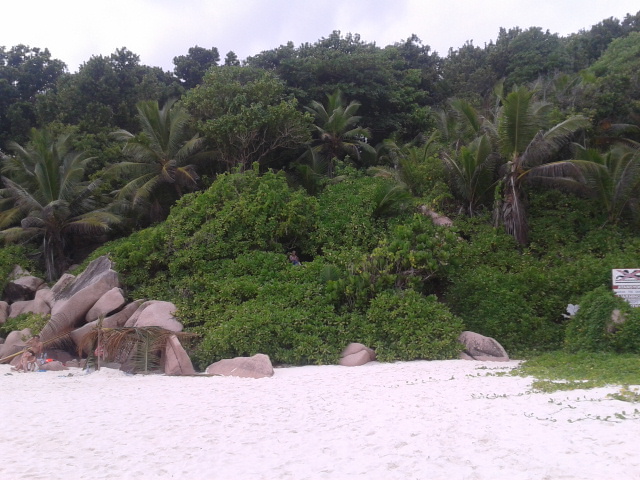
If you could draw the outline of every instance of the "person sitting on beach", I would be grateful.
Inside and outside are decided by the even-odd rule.
[[[289,261],[294,265],[301,265],[300,261],[297,255],[295,249],[289,256]]]
[[[18,366],[16,370],[18,371],[27,372],[36,370],[37,364],[37,358],[34,352],[31,348],[28,348],[22,355]]]
[[[34,335],[33,337],[26,342],[26,346],[31,350],[36,357],[36,358],[40,356],[43,352],[44,348],[44,344],[40,341],[40,336],[38,335]]]
[[[96,347],[94,351],[94,354],[97,359],[103,361],[105,357],[105,352],[104,345],[101,341]]]

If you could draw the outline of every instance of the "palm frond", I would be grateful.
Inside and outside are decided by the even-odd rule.
[[[492,153],[491,144],[487,135],[483,135],[475,140],[467,147],[463,147],[453,155],[444,154],[443,159],[453,179],[458,192],[467,203],[468,214],[472,216],[482,202],[487,193],[492,189],[495,184],[493,177],[496,158]]]
[[[88,212],[70,221],[65,229],[72,233],[76,233],[86,235],[99,235],[109,230],[113,225],[117,225],[122,221],[122,217],[109,211],[102,211],[98,210],[96,211]]]
[[[525,150],[534,137],[541,129],[541,120],[532,113],[532,100],[534,92],[522,87],[516,88],[504,98],[501,110],[499,114],[498,132],[501,143],[501,147],[503,155],[508,158],[512,157],[525,151]]]
[[[42,230],[38,228],[31,229],[31,228],[13,227],[0,231],[0,238],[9,243],[26,242],[30,241],[42,235]]]
[[[373,199],[375,207],[372,215],[375,217],[381,217],[394,215],[407,209],[413,198],[407,188],[401,184],[385,182],[377,188],[373,195]]]
[[[37,197],[37,192],[31,192],[21,185],[3,176],[2,181],[5,186],[6,194],[11,198],[18,209],[23,212],[27,212],[41,208],[42,208],[42,205]]]
[[[88,351],[93,352],[98,345],[98,339],[105,359],[121,363],[130,363],[136,372],[148,373],[158,368],[161,359],[161,355],[169,339],[174,335],[181,339],[195,338],[195,334],[183,332],[175,332],[158,327],[129,327],[107,328],[100,326],[96,326],[82,338],[78,344],[78,353]]]
[[[466,123],[472,130],[475,134],[479,134],[483,125],[482,119],[475,108],[466,100],[456,98],[451,100],[450,103],[451,107],[458,113],[458,115],[465,119]]]
[[[24,216],[23,212],[18,208],[8,208],[0,212],[0,230],[14,225],[19,222]]]

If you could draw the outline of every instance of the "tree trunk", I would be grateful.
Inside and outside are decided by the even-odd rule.
[[[524,245],[528,242],[528,227],[525,208],[521,195],[519,184],[512,173],[507,180],[505,187],[504,197],[501,214],[502,220],[505,227],[505,231],[510,235],[514,237],[517,242]]]

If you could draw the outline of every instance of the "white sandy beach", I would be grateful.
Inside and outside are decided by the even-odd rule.
[[[0,431],[0,479],[222,479],[226,480],[283,479],[525,479],[640,479],[640,412],[632,414],[639,405],[608,398],[607,394],[619,391],[619,387],[542,394],[529,392],[532,379],[494,375],[517,367],[517,362],[499,363],[453,360],[449,361],[421,361],[386,364],[374,362],[361,367],[315,366],[276,369],[273,378],[131,376],[108,368],[88,375],[78,368],[61,372],[17,373],[0,364],[0,404],[3,413]]]

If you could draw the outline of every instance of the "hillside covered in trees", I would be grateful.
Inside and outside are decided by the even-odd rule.
[[[640,314],[608,293],[612,268],[638,268],[640,167],[640,11],[621,20],[610,18],[565,38],[536,27],[501,29],[496,40],[482,47],[468,43],[440,58],[416,36],[383,48],[336,31],[312,44],[282,45],[239,62],[232,51],[222,61],[217,48],[194,47],[175,59],[173,73],[141,65],[137,55],[123,47],[108,57],[92,56],[73,74],[46,49],[24,46],[0,47],[0,153],[3,159],[0,195],[0,268],[8,273],[15,263],[40,271],[52,282],[71,266],[108,253],[122,275],[130,298],[155,298],[174,302],[187,329],[200,335],[194,354],[201,366],[227,356],[267,353],[276,363],[333,363],[346,343],[358,341],[375,348],[381,360],[456,357],[458,334],[466,328],[497,339],[512,353],[565,348],[640,353]],[[608,334],[589,327],[588,319],[564,316],[569,303],[595,308],[603,302],[615,304],[630,316],[624,327]],[[450,217],[453,226],[436,225],[431,217]],[[295,250],[303,265],[292,265],[287,257]]]

